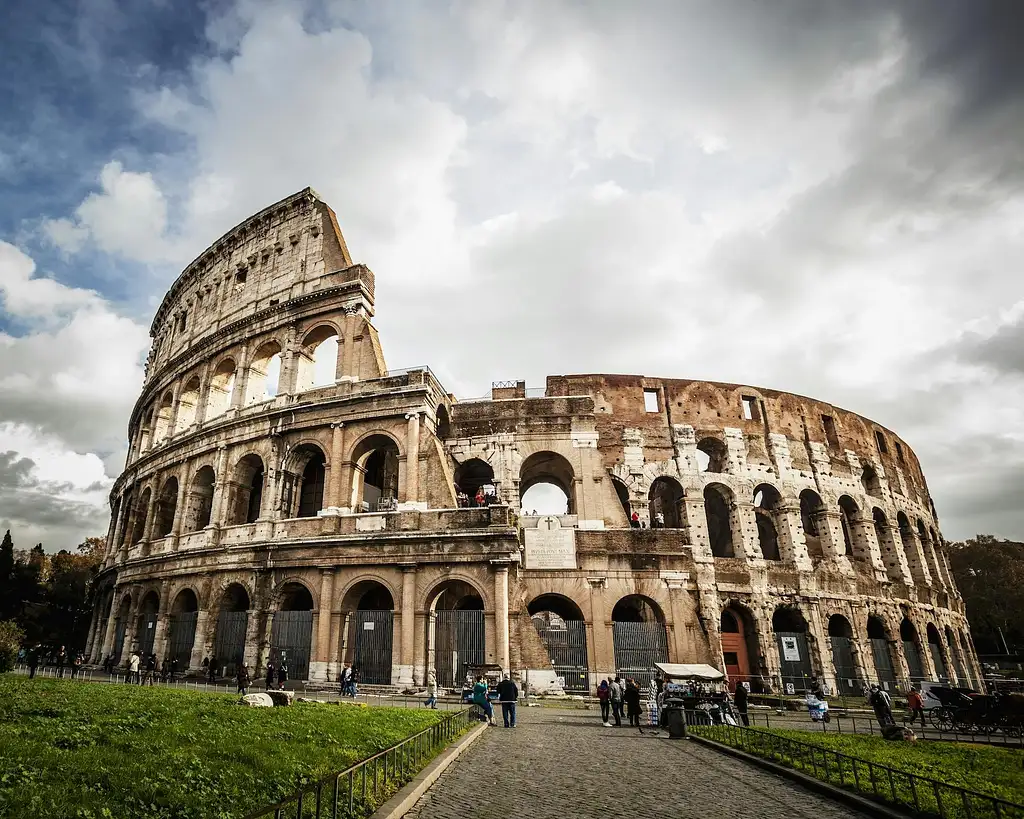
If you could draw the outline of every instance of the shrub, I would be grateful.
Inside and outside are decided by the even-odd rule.
[[[25,635],[21,628],[14,621],[0,621],[0,673],[8,672],[13,670],[21,644]]]

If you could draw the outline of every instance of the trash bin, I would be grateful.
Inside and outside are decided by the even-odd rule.
[[[666,706],[663,715],[664,725],[671,739],[677,739],[686,737],[686,720],[683,708],[680,707]]]

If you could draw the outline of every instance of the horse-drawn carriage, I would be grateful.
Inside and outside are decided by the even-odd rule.
[[[929,693],[941,702],[940,706],[930,709],[929,718],[932,725],[942,731],[966,733],[988,733],[1000,731],[1010,736],[1019,736],[1024,730],[1024,694],[998,694],[983,695],[969,689],[940,686],[932,686]]]

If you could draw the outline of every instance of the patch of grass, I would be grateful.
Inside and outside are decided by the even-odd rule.
[[[121,817],[128,819],[157,816],[173,819],[237,817],[294,793],[301,784],[316,780],[386,748],[442,719],[439,711],[299,703],[287,708],[241,708],[234,696],[160,688],[21,678],[5,676],[0,677],[0,816],[10,819]]]
[[[991,746],[944,742],[892,742],[873,736],[774,729],[745,730],[721,726],[694,726],[691,732],[801,770],[822,779],[904,806],[919,805],[923,812],[950,817],[1024,817],[1024,808],[1002,807],[999,815],[986,800],[968,800],[967,806],[958,792],[940,787],[936,798],[935,788],[919,782],[912,785],[909,778],[898,773],[890,779],[888,772],[859,763],[855,774],[852,763],[820,750],[807,751],[799,746],[788,747],[771,742],[772,736],[791,739],[815,749],[825,749],[901,772],[914,774],[951,786],[991,796],[1024,807],[1024,752]]]

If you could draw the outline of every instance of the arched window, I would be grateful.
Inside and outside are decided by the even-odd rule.
[[[708,484],[703,491],[710,546],[714,557],[734,557],[733,538],[730,519],[732,496],[731,491],[726,487],[720,484]]]
[[[900,633],[904,654],[912,682],[920,682],[925,678],[916,629],[910,619],[905,617],[901,623]]]
[[[166,440],[170,435],[172,430],[173,402],[173,395],[171,391],[166,391],[161,398],[155,414],[153,439],[155,444],[159,444]]]
[[[897,547],[894,541],[892,530],[884,513],[880,508],[876,507],[871,511],[876,538],[889,579],[898,582],[902,582],[903,578]]]
[[[877,473],[873,467],[869,465],[865,465],[862,472],[861,481],[864,491],[867,495],[875,497],[881,497],[881,488],[879,479]]]
[[[265,476],[263,460],[257,454],[249,454],[242,458],[233,470],[233,501],[229,524],[241,524],[252,523],[259,519],[261,513]]]
[[[215,474],[212,466],[206,465],[199,469],[193,477],[188,496],[188,506],[185,517],[185,531],[192,532],[200,530],[211,524],[212,505],[215,482]]]
[[[156,539],[163,538],[171,534],[175,517],[179,487],[177,477],[170,477],[164,482],[159,495],[155,511],[156,517],[154,524],[154,535]]]
[[[542,451],[531,455],[523,461],[520,472],[520,500],[522,509],[550,515],[576,514],[574,470],[568,460],[560,454],[548,451]]]
[[[800,501],[801,523],[809,556],[813,559],[821,559],[824,555],[821,539],[822,526],[820,522],[825,511],[821,498],[816,492],[810,489],[805,489],[800,494]]]
[[[652,483],[649,495],[649,514],[652,528],[665,528],[676,529],[683,528],[685,519],[685,510],[683,504],[684,491],[678,481],[670,477],[663,476],[658,478]]]
[[[717,438],[707,437],[697,443],[697,454],[698,468],[700,472],[725,473],[728,461],[728,450],[724,443]]]
[[[320,325],[309,332],[303,340],[298,355],[298,367],[297,390],[301,391],[323,386],[334,384],[337,378],[338,344],[338,334],[331,325]]]
[[[458,465],[455,474],[455,481],[458,500],[460,506],[473,506],[491,504],[496,501],[493,468],[485,461],[474,457]]]
[[[140,432],[140,454],[149,450],[153,445],[153,416],[154,412],[151,407],[144,415],[141,423]]]
[[[220,363],[215,370],[210,380],[205,418],[211,419],[224,413],[230,408],[235,381],[236,365],[233,359],[227,358]]]
[[[764,560],[781,561],[778,532],[776,521],[781,501],[781,497],[777,489],[767,484],[762,484],[755,489],[754,498],[754,510],[760,548]]]
[[[394,439],[384,434],[373,434],[359,443],[353,453],[352,460],[355,466],[353,485],[353,509],[364,512],[391,511],[396,509],[399,493],[400,471],[399,463],[400,451]]]
[[[861,541],[862,539],[859,532],[855,535],[854,526],[860,523],[860,510],[856,503],[848,495],[844,495],[839,498],[840,517],[846,555],[858,559],[864,559],[865,550]]]
[[[196,421],[200,390],[200,381],[198,376],[194,376],[186,382],[178,399],[178,409],[175,421],[175,432],[179,433],[187,430],[194,425]]]
[[[436,421],[435,434],[437,438],[443,441],[451,436],[451,429],[449,413],[444,405],[438,405],[436,412]]]
[[[256,351],[250,363],[246,383],[245,405],[250,405],[272,399],[278,394],[281,362],[281,346],[275,340],[264,344]]]
[[[872,615],[867,620],[867,632],[871,648],[875,671],[882,686],[888,691],[896,681],[895,666],[889,644],[889,639],[884,622],[880,617]]]
[[[296,517],[315,517],[323,508],[326,468],[326,458],[323,452],[316,446],[307,444],[297,448],[294,454],[295,462],[303,468],[299,474],[298,499]]]

